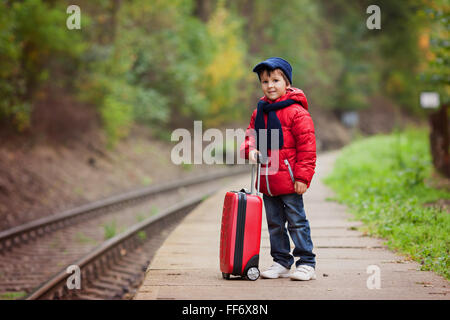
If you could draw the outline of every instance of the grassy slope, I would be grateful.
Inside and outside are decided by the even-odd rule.
[[[433,270],[449,279],[450,216],[448,212],[436,207],[430,206],[424,207],[425,203],[435,201],[439,199],[450,199],[450,192],[431,188],[424,183],[424,179],[431,175],[432,169],[428,140],[428,133],[423,130],[410,129],[403,132],[399,132],[389,135],[379,135],[359,140],[344,148],[336,163],[333,172],[325,179],[325,183],[334,189],[338,201],[349,206],[356,217],[365,223],[365,231],[369,234],[386,238],[388,246],[405,254],[422,264],[422,270]]]

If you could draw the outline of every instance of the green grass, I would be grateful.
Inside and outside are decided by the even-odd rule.
[[[96,244],[97,242],[96,240],[92,238],[87,236],[82,232],[77,232],[75,236],[75,240],[80,243],[83,244]]]
[[[403,132],[399,132],[389,135],[381,135],[359,140],[344,148],[336,162],[333,171],[324,181],[335,191],[337,200],[347,205],[356,218],[362,221],[368,234],[387,239],[387,245],[392,249],[400,252],[421,263],[423,270],[431,270],[449,279],[450,275],[449,267],[450,229],[450,216],[448,212],[434,206],[423,206],[428,202],[433,202],[439,199],[450,199],[450,192],[431,188],[424,183],[424,178],[429,178],[433,169],[432,165],[428,140],[428,134],[427,130],[409,129]]]
[[[135,217],[136,221],[139,223],[143,221],[144,221],[145,217],[146,216],[142,213],[138,213]]]
[[[107,240],[114,237],[117,233],[117,229],[116,222],[115,220],[111,221],[111,222],[103,224],[104,234],[104,239]]]
[[[183,162],[182,164],[181,162],[181,166],[184,171],[191,171],[193,168],[193,164],[188,164]]]
[[[141,179],[141,183],[145,186],[147,186],[151,184],[153,180],[151,177],[146,176],[142,176]]]
[[[8,292],[0,293],[0,300],[14,300],[22,298],[26,296],[28,294],[25,292],[19,291],[21,292]]]
[[[158,207],[157,207],[153,205],[152,206],[150,211],[150,215],[156,215],[159,211]]]
[[[145,232],[143,231],[139,231],[137,234],[138,238],[142,241],[146,240],[147,236]]]

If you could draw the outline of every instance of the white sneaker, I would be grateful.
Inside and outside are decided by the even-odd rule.
[[[304,281],[311,280],[315,280],[316,278],[315,270],[313,267],[306,265],[301,265],[296,268],[296,269],[290,276],[291,280],[300,280]]]
[[[278,263],[274,262],[274,264],[269,268],[265,271],[261,273],[261,277],[264,278],[271,279],[275,279],[280,277],[284,278],[289,277],[289,273],[290,269],[288,269]]]

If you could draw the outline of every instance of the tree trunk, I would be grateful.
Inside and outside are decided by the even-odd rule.
[[[117,19],[117,15],[121,5],[121,0],[112,0],[111,7],[111,13],[110,11],[111,16],[110,19],[111,23],[110,36],[110,40],[109,38],[110,43],[114,43],[114,41],[116,37],[118,24]]]
[[[450,169],[449,146],[449,125],[448,110],[449,104],[444,104],[446,105],[442,105],[438,111],[431,114],[429,118],[430,122],[431,129],[430,134],[430,142],[431,152],[433,163],[436,169],[441,173],[450,179]]]
[[[195,3],[194,15],[198,17],[201,21],[206,22],[207,22],[211,13],[211,0],[196,0]]]

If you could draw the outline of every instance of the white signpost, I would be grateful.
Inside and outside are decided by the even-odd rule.
[[[358,125],[359,121],[359,116],[357,112],[353,111],[347,111],[349,112],[344,112],[341,117],[341,122],[348,127],[354,127]]]
[[[427,108],[431,109],[438,108],[440,104],[439,94],[436,92],[421,92],[420,97],[420,103],[423,108]]]

